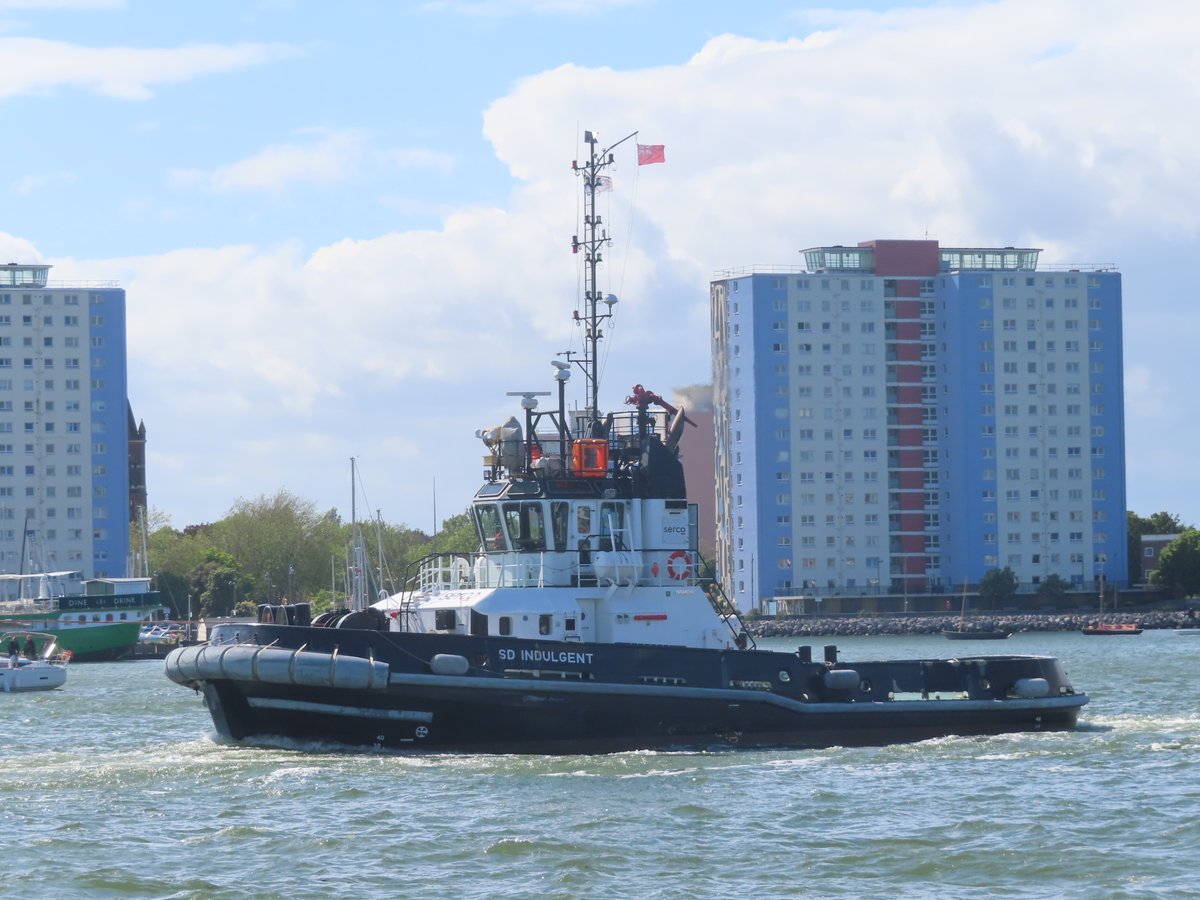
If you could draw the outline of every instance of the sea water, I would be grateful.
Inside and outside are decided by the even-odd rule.
[[[318,745],[250,746],[221,743],[199,696],[166,680],[159,661],[72,665],[67,686],[55,692],[0,695],[3,737],[0,741],[0,882],[8,896],[87,898],[559,897],[563,898],[846,897],[1199,897],[1196,855],[1200,840],[1200,638],[1149,631],[1139,637],[1086,637],[1076,634],[1018,634],[1002,644],[967,646],[935,636],[815,640],[839,645],[843,660],[1026,652],[1060,656],[1076,686],[1092,697],[1076,732],[945,739],[878,748],[700,753],[638,752],[599,756],[403,756]],[[771,649],[790,649],[792,642],[770,641]]]

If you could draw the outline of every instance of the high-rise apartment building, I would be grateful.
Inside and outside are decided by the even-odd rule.
[[[1122,350],[1121,275],[1108,266],[1038,268],[1038,249],[941,247],[932,240],[878,241],[805,250],[805,269],[727,271],[711,284],[717,448],[717,556],[725,588],[744,610],[772,597],[950,592],[996,568],[1010,567],[1026,590],[1052,575],[1089,590],[1101,576],[1111,585],[1127,582]]]
[[[49,265],[0,264],[0,571],[81,571],[85,578],[125,575],[129,541],[131,412],[127,401],[125,291],[111,283],[48,285]]]

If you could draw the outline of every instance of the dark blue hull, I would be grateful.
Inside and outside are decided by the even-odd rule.
[[[207,647],[182,648],[167,659],[169,677],[203,692],[218,732],[230,739],[282,737],[415,751],[585,753],[657,748],[798,747],[888,744],[943,736],[1068,729],[1074,726],[1087,695],[1073,692],[1057,659],[1029,656],[849,663],[806,659],[803,653],[693,649],[661,646],[535,642],[496,637],[414,634],[270,625],[217,627]]]

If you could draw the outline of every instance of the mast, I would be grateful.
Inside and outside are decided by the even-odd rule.
[[[577,160],[572,163],[573,170],[584,179],[584,204],[583,239],[577,235],[572,237],[572,253],[584,252],[584,294],[585,308],[583,320],[585,326],[584,357],[578,361],[588,381],[587,419],[595,423],[599,418],[598,344],[602,337],[599,323],[612,316],[617,297],[611,294],[602,297],[597,282],[597,269],[603,258],[600,250],[611,241],[596,209],[596,194],[601,182],[602,172],[614,163],[613,148],[636,135],[636,131],[605,149],[597,151],[598,137],[593,131],[584,131],[584,140],[588,147],[588,157],[581,167]],[[603,313],[598,311],[602,301],[608,310]],[[576,322],[581,320],[576,311]]]
[[[351,550],[350,573],[351,578],[350,593],[351,597],[350,608],[356,611],[366,607],[363,580],[365,569],[365,556],[363,540],[356,518],[356,459],[351,456],[351,479],[352,483],[351,504]]]
[[[137,510],[141,558],[141,565],[131,574],[146,577],[150,575],[148,560],[147,531],[146,518],[146,510],[144,506],[138,505]]]

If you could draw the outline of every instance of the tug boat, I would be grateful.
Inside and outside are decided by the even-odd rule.
[[[546,392],[518,392],[523,416],[476,432],[486,448],[484,481],[471,505],[480,545],[474,554],[429,556],[415,564],[403,590],[368,607],[363,599],[310,620],[305,606],[261,609],[259,622],[213,626],[207,643],[173,650],[164,663],[169,679],[202,693],[218,734],[233,741],[290,739],[418,752],[594,753],[663,748],[814,747],[887,744],[946,736],[1071,729],[1089,697],[1074,689],[1058,659],[1038,656],[990,656],[862,662],[842,662],[835,646],[786,652],[758,649],[698,548],[696,506],[687,500],[679,448],[688,421],[685,411],[636,384],[622,412],[599,414],[597,364],[601,322],[613,314],[614,296],[601,296],[595,281],[602,248],[609,240],[594,206],[601,175],[627,137],[600,151],[594,133],[585,132],[589,159],[572,167],[584,186],[584,232],[571,243],[584,257],[584,313],[574,316],[584,331],[583,354],[554,360],[557,408],[539,409]],[[568,415],[564,389],[575,368],[585,372],[588,395],[585,407]]]

